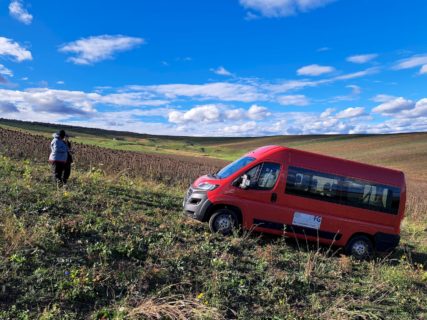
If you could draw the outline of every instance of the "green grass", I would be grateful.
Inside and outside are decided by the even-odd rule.
[[[51,182],[47,167],[0,157],[0,305],[0,319],[126,319],[130,318],[153,319],[181,317],[200,319],[421,319],[427,318],[427,253],[425,243],[427,222],[423,219],[413,220],[411,211],[403,226],[402,243],[392,256],[368,262],[358,262],[323,248],[274,237],[251,234],[236,235],[226,238],[210,233],[206,225],[188,219],[181,214],[182,189],[122,176],[107,177],[101,171],[75,172],[67,190],[58,190]]]

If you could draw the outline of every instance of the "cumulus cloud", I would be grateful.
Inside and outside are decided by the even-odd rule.
[[[410,100],[408,100],[402,97],[398,97],[387,101],[379,105],[371,110],[375,113],[379,113],[384,115],[388,115],[397,113],[403,110],[405,110],[412,109],[415,105],[414,101]]]
[[[14,18],[23,23],[27,25],[31,24],[33,17],[27,10],[28,9],[24,8],[23,3],[21,0],[14,0],[10,2],[9,7],[9,14]]]
[[[347,61],[358,64],[363,64],[368,62],[378,57],[378,54],[362,54],[360,55],[355,55],[347,57]]]
[[[425,64],[425,66],[424,64],[420,70],[420,74],[427,74],[427,64]]]
[[[226,69],[222,66],[219,67],[215,69],[211,69],[212,72],[218,75],[227,76],[233,76],[233,73],[232,73]]]
[[[330,66],[323,66],[316,64],[311,64],[313,65],[304,66],[297,70],[297,74],[299,75],[306,76],[317,76],[333,72],[335,71],[335,68]]]
[[[258,14],[265,17],[284,17],[294,15],[301,12],[306,12],[326,5],[336,0],[240,0],[240,4],[246,9],[248,10],[249,17],[256,17]]]
[[[249,121],[251,122],[247,122],[240,124],[228,126],[225,126],[223,129],[224,134],[227,135],[247,135],[251,133],[251,132],[256,133],[255,128],[256,130],[257,125],[255,121]]]
[[[209,104],[207,105],[197,106],[187,111],[179,111],[175,110],[170,112],[168,116],[169,122],[178,124],[187,123],[210,123],[227,121],[234,120],[232,121],[245,119],[256,120],[262,120],[270,114],[267,108],[253,104],[248,110],[242,109],[227,109],[226,105],[216,104]]]
[[[32,57],[31,52],[20,45],[16,42],[11,39],[3,37],[0,37],[0,56],[7,56],[12,58],[16,61],[19,62],[27,60],[32,60]]]
[[[424,66],[427,65],[427,54],[424,54],[420,55],[415,55],[411,57],[404,59],[400,60],[394,64],[393,68],[394,70],[398,70],[414,68],[419,67],[421,66],[420,73],[422,74],[426,72],[427,68],[427,67]]]
[[[116,53],[130,50],[144,43],[144,39],[140,38],[120,35],[103,35],[99,36],[94,36],[82,39],[62,45],[59,50],[61,52],[75,54],[75,56],[67,59],[75,64],[88,65],[105,60],[113,58]]]
[[[257,105],[252,105],[249,109],[247,113],[247,117],[250,119],[255,120],[261,120],[270,115],[271,114],[266,107],[264,107]]]
[[[331,116],[335,111],[335,109],[333,108],[329,108],[325,109],[320,115],[320,118],[326,118]]]
[[[427,98],[425,98],[420,100],[416,103],[416,104],[414,109],[410,110],[404,110],[403,112],[403,116],[405,117],[414,118],[423,117],[427,117]]]
[[[294,106],[305,106],[309,104],[310,102],[308,98],[304,95],[287,95],[285,96],[279,96],[277,100],[281,105],[285,105],[285,106],[289,105]]]
[[[336,116],[338,119],[351,118],[358,117],[364,115],[364,108],[362,107],[351,107],[337,113]]]
[[[195,122],[216,122],[221,120],[222,115],[221,108],[216,105],[206,105],[202,106],[199,106],[191,109],[185,112],[173,111],[169,113],[169,121],[174,123]]]
[[[377,113],[395,118],[405,119],[409,119],[427,117],[427,98],[420,99],[416,102],[402,97],[396,97],[382,94],[376,96],[371,100],[378,102],[384,102],[371,110],[372,112]]]

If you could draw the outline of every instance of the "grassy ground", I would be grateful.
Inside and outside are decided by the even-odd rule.
[[[75,173],[67,191],[59,190],[51,183],[47,167],[0,157],[0,295],[0,319],[232,319],[427,319],[427,224],[425,218],[426,202],[423,189],[413,192],[408,202],[408,216],[403,223],[402,242],[393,255],[366,262],[357,262],[332,250],[286,240],[282,237],[269,237],[252,234],[237,235],[227,238],[209,233],[207,226],[185,218],[180,207],[183,190],[179,188],[171,189],[160,184],[119,176],[105,176],[99,171]]]

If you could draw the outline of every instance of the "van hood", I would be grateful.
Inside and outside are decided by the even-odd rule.
[[[198,186],[202,183],[208,183],[216,185],[220,185],[221,184],[221,180],[216,178],[212,175],[205,175],[198,178],[193,182],[192,187],[194,188],[198,188]]]

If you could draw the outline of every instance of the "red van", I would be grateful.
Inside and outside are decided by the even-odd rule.
[[[209,222],[211,231],[229,234],[236,227],[281,235],[285,234],[292,237],[345,247],[345,252],[361,259],[369,256],[376,251],[380,252],[389,251],[398,245],[400,238],[400,224],[404,214],[406,195],[404,172],[279,146],[265,146],[248,153],[214,174],[202,176],[195,181],[187,191],[183,204],[185,212],[192,217],[203,222]]]

